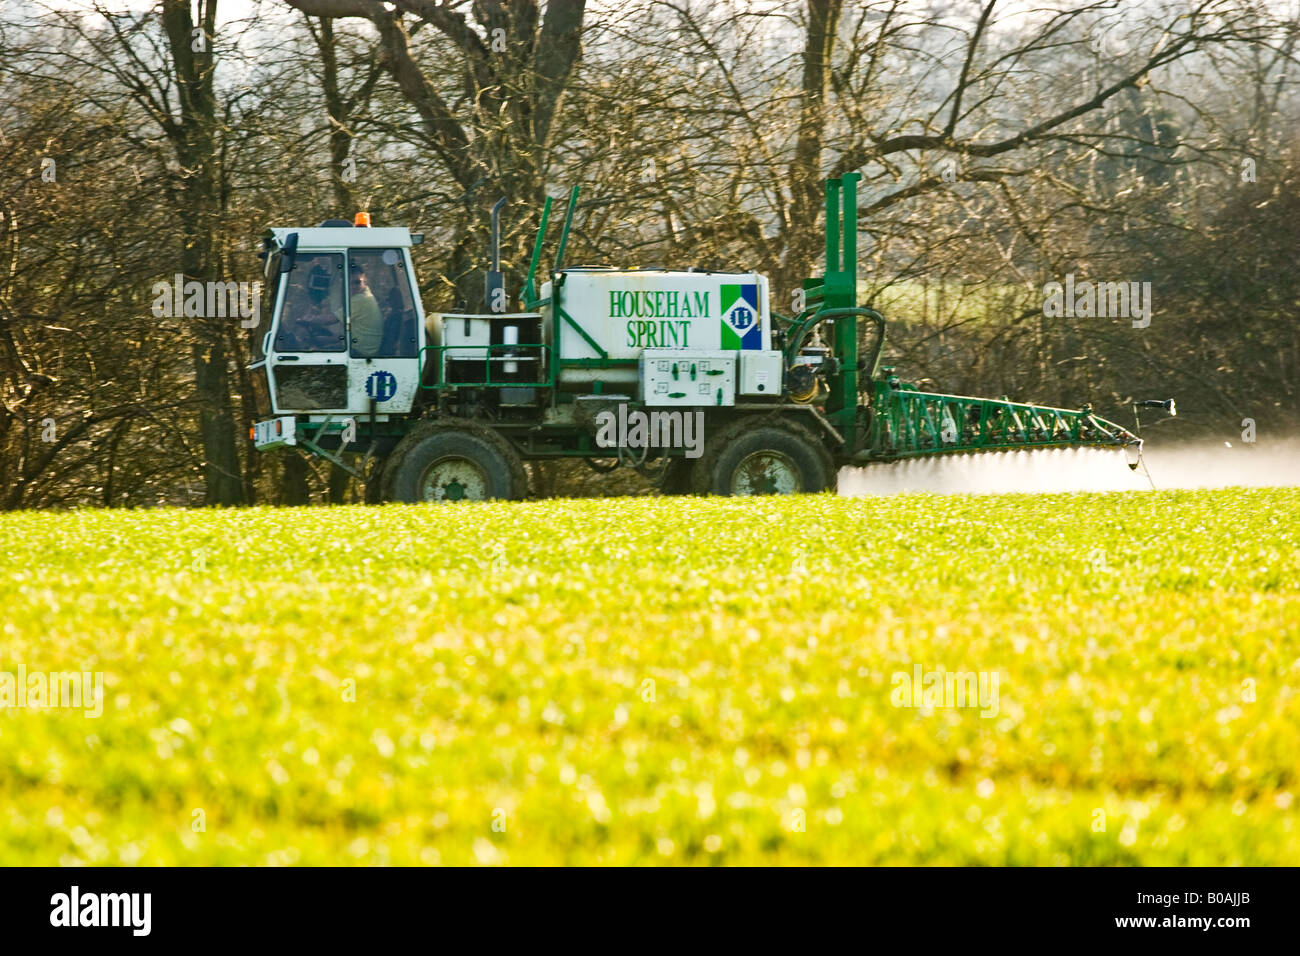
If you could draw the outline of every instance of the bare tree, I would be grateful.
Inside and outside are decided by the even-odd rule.
[[[555,113],[580,54],[586,0],[551,0],[543,14],[532,0],[481,0],[470,5],[422,0],[287,0],[292,6],[314,17],[367,19],[378,31],[382,45],[381,63],[414,114],[405,131],[437,161],[438,169],[454,187],[449,226],[454,239],[447,267],[457,298],[468,301],[476,297],[477,260],[484,245],[485,210],[501,193],[537,206],[545,188],[545,164]],[[512,263],[522,259],[523,230],[508,236]]]

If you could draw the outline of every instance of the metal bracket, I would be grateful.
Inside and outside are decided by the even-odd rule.
[[[344,462],[341,457],[342,453],[351,442],[345,442],[341,444],[337,454],[331,453],[321,448],[313,441],[304,436],[299,438],[299,447],[305,447],[313,455],[325,459],[354,477],[364,481],[365,477],[363,473]],[[321,423],[316,433],[317,437],[323,434],[328,425],[333,421],[333,416],[327,416]]]
[[[563,308],[559,308],[559,314],[568,325],[576,331],[598,354],[601,359],[608,359],[608,354]]]

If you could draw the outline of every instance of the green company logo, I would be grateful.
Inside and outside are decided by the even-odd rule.
[[[696,318],[707,318],[709,314],[709,292],[683,292],[675,290],[647,291],[630,291],[610,290],[610,319],[627,319],[627,346],[631,348],[650,347],[690,348],[688,339],[691,321]]]

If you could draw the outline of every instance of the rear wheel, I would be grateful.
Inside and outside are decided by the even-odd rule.
[[[526,498],[528,487],[527,476],[522,461],[507,442],[487,429],[439,423],[428,423],[415,429],[402,440],[385,466],[383,472],[384,497],[390,501],[413,502],[505,499],[514,500]]]
[[[694,468],[693,484],[696,493],[729,496],[812,493],[835,489],[836,471],[830,455],[825,448],[806,428],[789,421],[773,422],[767,418],[764,423],[743,420],[734,424],[716,437]]]

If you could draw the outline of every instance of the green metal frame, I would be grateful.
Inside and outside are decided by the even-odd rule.
[[[826,221],[825,225],[826,273],[803,282],[807,308],[794,317],[787,329],[784,353],[787,367],[793,364],[809,335],[820,325],[828,324],[833,366],[826,378],[829,389],[824,408],[825,417],[841,437],[840,458],[853,461],[890,460],[926,455],[1032,447],[1093,445],[1118,446],[1141,445],[1137,437],[1120,426],[1096,417],[1088,406],[1075,410],[999,400],[921,392],[893,377],[893,368],[879,368],[885,340],[885,319],[880,313],[857,302],[857,221],[856,188],[861,174],[851,173],[825,183]],[[857,329],[864,318],[876,325],[877,337],[868,362],[860,361]]]
[[[556,305],[555,309],[556,315],[576,331],[591,348],[598,353],[600,361],[609,359],[608,352],[565,310]],[[558,343],[559,323],[557,319],[556,326]]]
[[[873,397],[868,444],[860,455],[866,460],[890,460],[945,453],[1088,445],[1122,446],[1134,443],[1128,431],[1096,417],[1088,407],[1072,410],[1026,403],[921,392],[890,378],[873,382]]]
[[[530,261],[530,266],[524,286],[523,296],[527,310],[532,311],[538,297],[535,282],[535,278],[540,259],[544,237],[547,229],[552,202],[552,198],[548,196],[545,199],[537,236]]]
[[[857,212],[856,185],[861,177],[859,173],[850,173],[839,178],[827,179],[825,186],[825,233],[826,271],[823,277],[806,279],[803,285],[807,308],[797,316],[788,332],[785,353],[786,365],[792,364],[808,336],[816,326],[827,323],[831,326],[830,343],[837,367],[827,378],[831,390],[825,401],[825,415],[842,437],[841,454],[854,454],[862,443],[857,424],[861,373],[865,370],[868,382],[874,376],[884,341],[884,317],[874,310],[859,306],[857,299]],[[858,353],[858,320],[861,316],[876,321],[879,332],[871,369],[860,369]]]
[[[565,256],[580,193],[580,186],[575,185],[570,190],[562,228],[551,271],[553,281],[551,295],[544,299],[540,297],[536,282],[536,276],[541,260],[552,202],[550,197],[546,198],[525,284],[524,304],[531,312],[549,306],[552,312],[552,329],[554,348],[548,367],[548,386],[552,391],[552,404],[559,402],[560,397],[556,388],[560,371],[564,368],[618,368],[638,365],[636,360],[612,359],[600,344],[562,304],[562,284],[559,279],[564,267]],[[564,325],[568,325],[598,355],[594,358],[567,359],[559,355],[558,349]],[[600,392],[599,383],[594,383],[595,392]]]
[[[562,228],[551,271],[553,281],[551,295],[544,299],[540,297],[536,282],[536,275],[540,264],[552,203],[551,197],[546,198],[530,262],[529,270],[524,286],[524,302],[527,309],[532,312],[548,305],[552,312],[552,330],[554,349],[548,363],[548,381],[544,384],[551,389],[553,403],[559,400],[556,387],[560,370],[564,367],[583,367],[612,368],[637,364],[633,361],[609,359],[608,353],[562,305],[561,283],[557,280],[563,270],[566,251],[580,193],[580,186],[574,185],[570,191]],[[573,329],[597,354],[597,358],[565,359],[559,355],[558,349],[564,323]]]
[[[342,445],[336,454],[319,447],[318,441],[329,431],[344,432],[347,423],[335,421],[333,415],[328,415],[322,422],[299,422],[295,429],[295,437],[298,446],[307,450],[309,454],[324,459],[357,478],[364,478],[363,473],[350,465],[341,457],[346,447]]]

